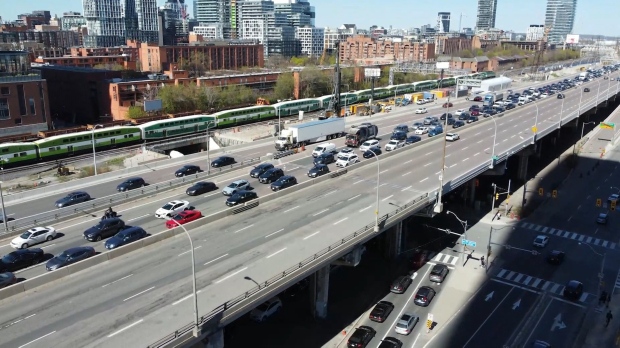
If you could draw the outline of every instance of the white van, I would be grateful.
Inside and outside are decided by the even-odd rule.
[[[335,153],[336,151],[336,145],[333,143],[324,143],[326,144],[321,144],[319,145],[313,150],[312,155],[315,158],[325,153]]]

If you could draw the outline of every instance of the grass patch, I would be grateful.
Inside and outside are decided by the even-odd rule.
[[[119,157],[108,160],[104,163],[108,166],[124,167],[124,160],[130,156],[121,156],[123,157]]]
[[[92,166],[89,166],[81,168],[78,177],[80,178],[84,178],[92,176],[94,176],[94,167]],[[97,166],[97,174],[107,173],[112,171],[110,167],[105,165],[101,166]]]

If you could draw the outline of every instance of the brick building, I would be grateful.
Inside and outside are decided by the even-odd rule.
[[[430,61],[435,59],[435,44],[404,41],[406,42],[396,42],[392,40],[384,40],[376,39],[366,36],[356,36],[350,37],[344,42],[340,43],[340,58],[342,62],[350,62],[374,60],[378,62],[384,61]]]

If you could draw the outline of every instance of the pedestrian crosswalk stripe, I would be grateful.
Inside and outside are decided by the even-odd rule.
[[[526,276],[528,277],[524,280],[523,284],[528,285],[529,285],[529,283],[532,279],[532,277],[530,276]]]
[[[542,279],[537,278],[535,282],[532,285],[532,287],[537,287],[540,283],[541,281],[542,283]]]
[[[452,265],[456,265],[458,261],[458,256],[449,255],[447,254],[439,253],[431,260],[438,262]]]
[[[608,241],[604,241],[602,245],[603,247],[607,247],[608,243]]]
[[[572,239],[576,239],[578,235],[577,233],[572,233],[571,238]]]
[[[515,283],[541,291],[551,293],[558,296],[562,296],[565,288],[563,285],[525,274],[501,268],[495,277],[503,280]],[[590,299],[594,299],[596,295],[584,292],[581,296],[578,301],[584,303]],[[620,271],[616,283],[616,288],[620,288]]]
[[[542,227],[543,226],[537,225],[535,229],[535,231],[540,231]]]
[[[515,279],[514,280],[515,282],[519,282],[524,275],[519,273]]]
[[[564,238],[568,238],[568,237],[571,233],[567,231],[566,231],[563,236]]]
[[[544,227],[542,230],[542,232],[546,232],[548,229],[548,227]]]
[[[561,235],[563,231],[561,230],[557,230],[557,231],[556,235],[558,236],[562,236]]]
[[[613,242],[598,238],[594,237],[563,230],[553,228],[531,223],[525,222],[520,223],[520,227],[538,232],[545,233],[577,241],[604,247],[612,250],[616,248],[617,244]]]
[[[503,276],[507,271],[504,269],[502,269],[498,274],[497,276],[501,278],[503,277]]]
[[[585,235],[581,235],[578,240],[580,242],[582,242],[585,237]]]
[[[546,292],[547,289],[552,283],[548,281],[546,281],[542,288],[542,290],[545,290]]]

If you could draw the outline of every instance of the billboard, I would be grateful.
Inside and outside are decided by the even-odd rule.
[[[150,112],[159,111],[163,109],[162,100],[160,99],[157,99],[153,100],[145,100],[144,103],[144,111],[146,112]]]
[[[579,41],[579,35],[572,34],[568,34],[566,37],[566,39],[565,43],[570,44],[577,44]]]
[[[437,62],[436,65],[436,69],[449,69],[450,67],[450,62]]]
[[[380,69],[378,68],[365,68],[364,71],[365,77],[380,77]]]

